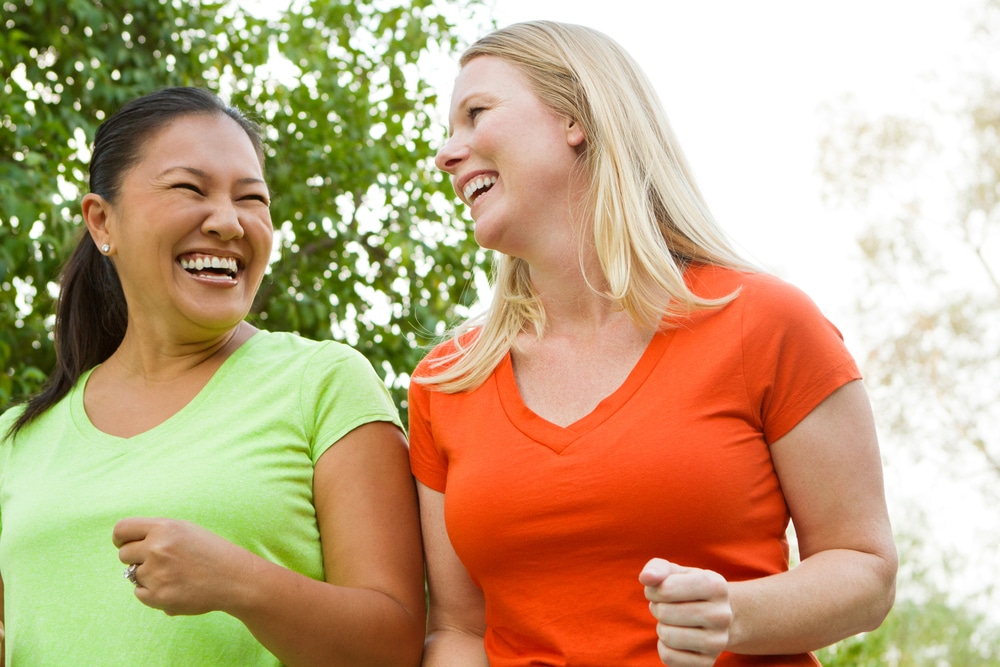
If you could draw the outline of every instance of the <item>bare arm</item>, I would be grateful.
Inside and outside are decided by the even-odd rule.
[[[423,663],[424,667],[484,667],[488,665],[483,641],[486,627],[485,618],[485,604],[481,590],[472,582],[464,566],[456,555],[446,531],[444,516],[444,495],[417,482],[430,600],[427,634]]]
[[[881,459],[868,397],[861,381],[854,381],[837,390],[785,436],[771,445],[772,458],[796,529],[801,559],[800,565],[780,575],[730,585],[733,618],[728,649],[735,652],[757,654],[800,652],[824,647],[851,635],[878,628],[893,604],[898,561],[885,502]]]
[[[116,526],[115,537],[123,562],[138,562],[136,595],[142,602],[171,614],[195,614],[217,609],[239,618],[262,644],[288,666],[341,665],[419,665],[425,618],[423,575],[416,496],[403,435],[397,427],[382,422],[363,425],[344,437],[321,457],[314,472],[314,495],[321,535],[327,581],[317,581],[259,557],[193,524],[153,519],[125,519]]]
[[[749,581],[727,583],[719,574],[653,558],[639,574],[657,622],[658,650],[664,664],[692,666],[711,665],[722,650],[745,654],[790,654],[811,651],[880,625],[894,602],[897,556],[885,503],[880,455],[868,398],[860,380],[838,389],[786,435],[771,446],[771,456],[796,529],[802,561],[788,572]]]

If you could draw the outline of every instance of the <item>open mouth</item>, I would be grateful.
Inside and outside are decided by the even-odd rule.
[[[470,181],[465,187],[463,193],[466,201],[472,204],[481,196],[491,189],[493,185],[497,182],[497,176],[480,176]]]
[[[212,278],[223,277],[234,279],[240,269],[237,259],[232,257],[223,257],[204,255],[187,255],[179,259],[179,263],[184,270],[193,275]]]

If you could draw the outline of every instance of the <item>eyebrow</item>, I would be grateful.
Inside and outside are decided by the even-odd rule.
[[[159,174],[158,177],[163,177],[172,172],[180,170],[205,179],[211,179],[211,175],[204,171],[193,167],[181,166],[177,166],[168,168]],[[258,184],[267,185],[263,179],[251,177],[245,177],[238,179],[237,183],[242,185],[249,184]]]

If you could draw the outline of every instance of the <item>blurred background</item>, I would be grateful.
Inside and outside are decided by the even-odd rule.
[[[590,3],[555,0],[411,0],[204,2],[141,0],[123,3],[6,0],[0,24],[0,410],[37,389],[54,362],[51,337],[58,270],[80,231],[78,200],[86,188],[85,166],[95,127],[124,100],[165,85],[206,85],[258,116],[269,137],[268,179],[275,195],[272,210],[278,237],[271,270],[250,318],[262,326],[347,341],[367,353],[392,389],[404,413],[408,371],[445,327],[477,306],[490,259],[471,241],[467,217],[429,159],[443,143],[451,85],[461,47],[495,26],[540,18],[589,24],[626,46],[653,81],[714,214],[750,258],[808,292],[843,333],[864,372],[879,423],[889,500],[902,557],[897,606],[881,629],[822,651],[825,665],[1000,665],[1000,322],[1000,0],[847,0],[837,3],[726,0]]]

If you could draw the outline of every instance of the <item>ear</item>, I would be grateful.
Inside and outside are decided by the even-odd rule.
[[[581,124],[575,119],[570,118],[566,120],[566,134],[568,144],[573,147],[577,147],[584,143],[586,139]]]
[[[83,197],[81,205],[83,219],[94,242],[99,248],[103,245],[112,245],[111,231],[109,226],[110,206],[101,196],[94,193],[89,193]]]

